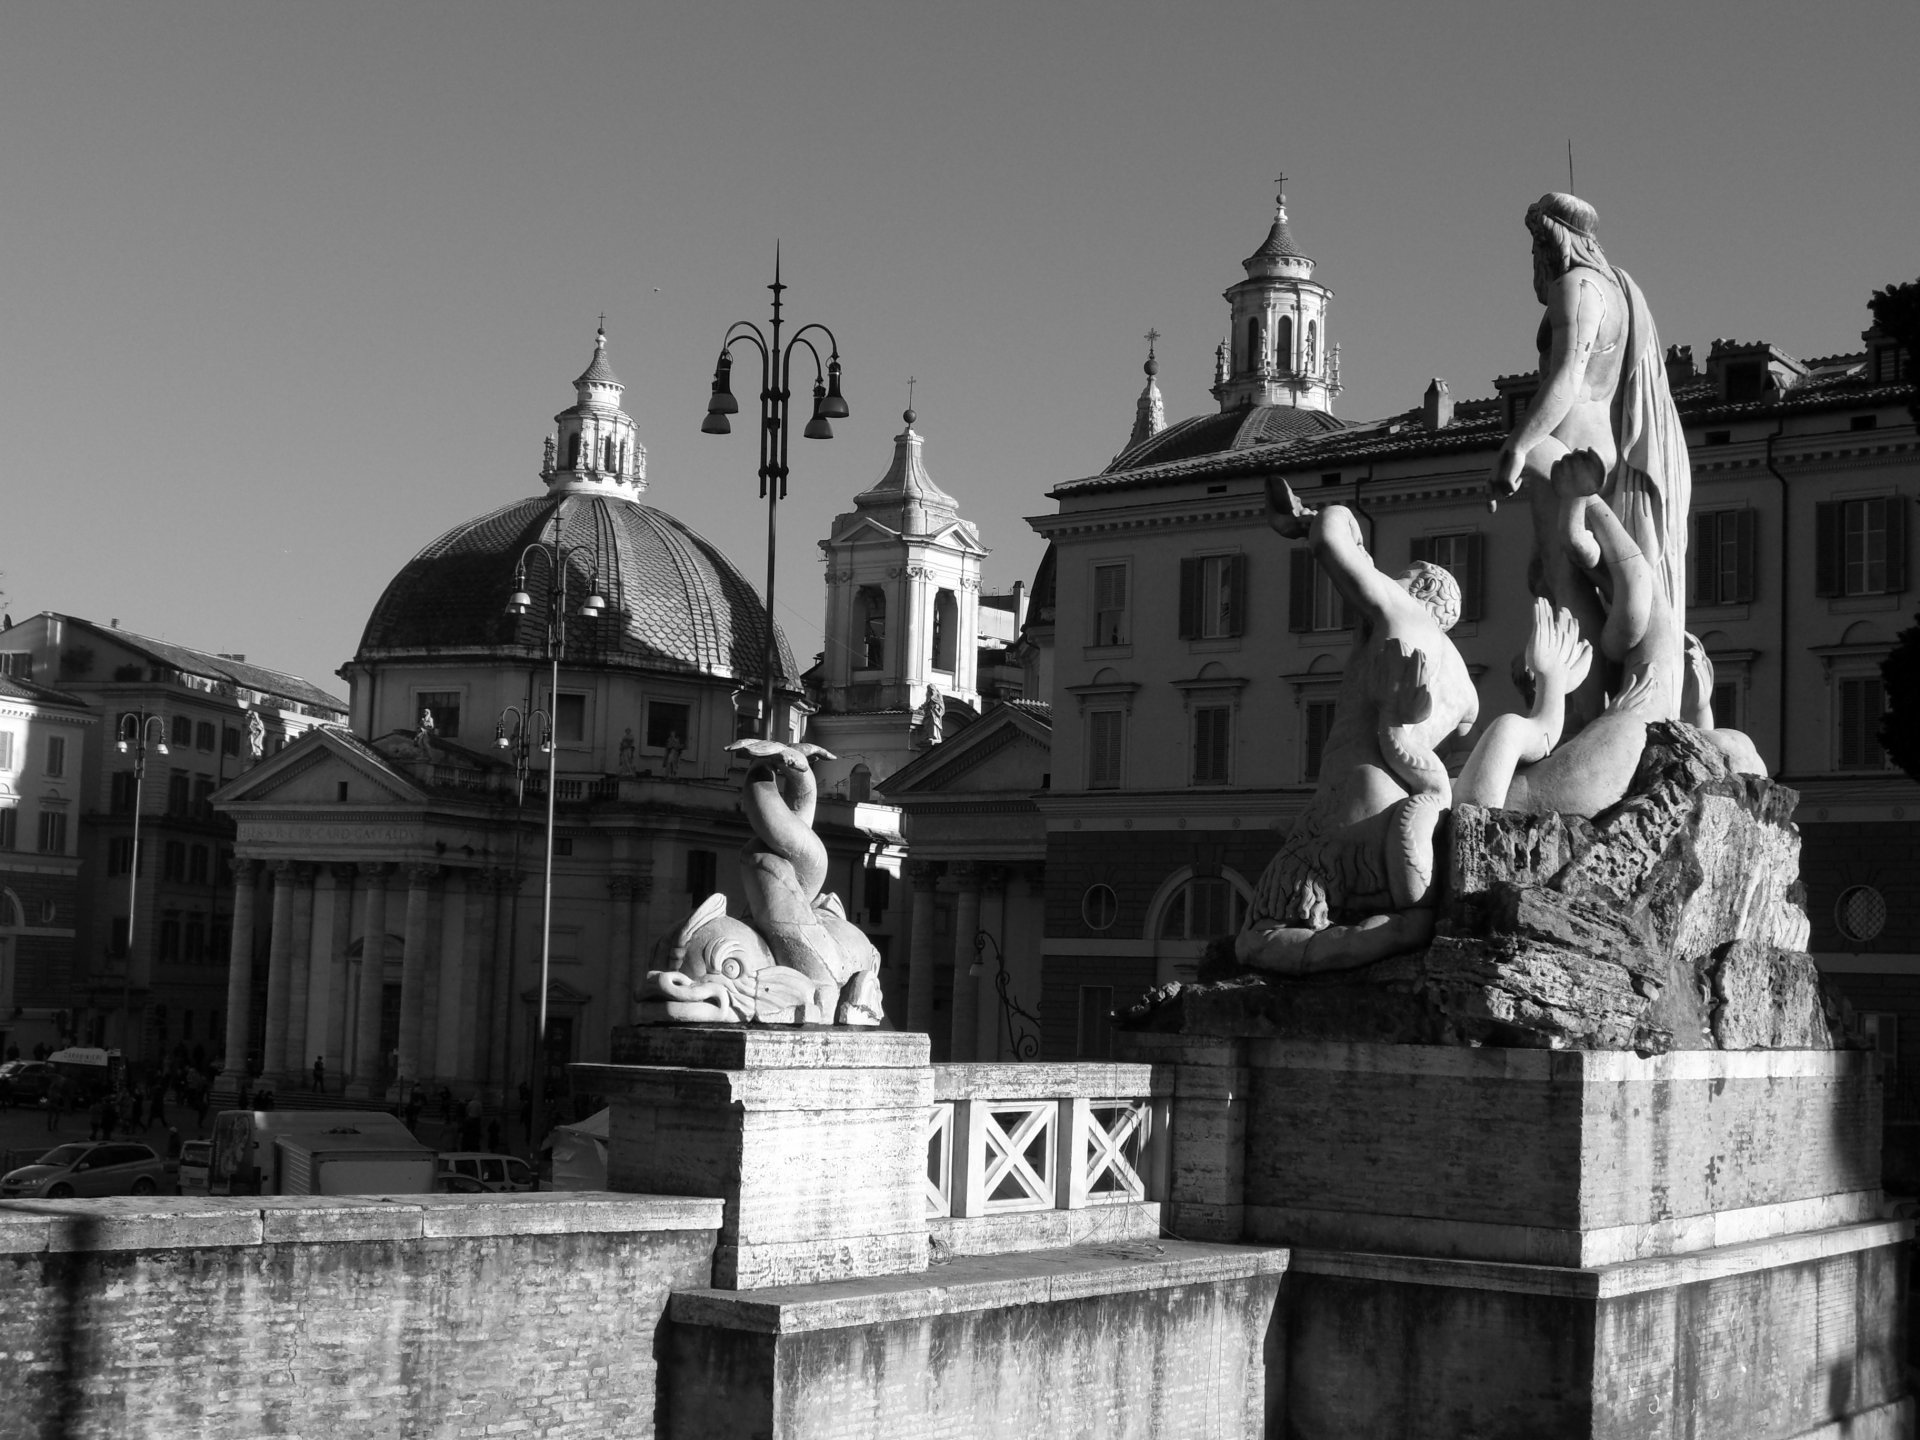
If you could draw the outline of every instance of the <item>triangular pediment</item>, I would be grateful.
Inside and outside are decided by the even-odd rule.
[[[216,792],[214,800],[222,809],[257,804],[278,806],[339,803],[342,782],[346,783],[348,797],[354,805],[425,804],[430,796],[372,750],[344,732],[325,728],[315,729]]]
[[[849,543],[872,542],[897,542],[901,537],[901,533],[882,524],[870,516],[857,515],[846,529],[834,533],[830,543],[837,545]]]
[[[920,755],[889,778],[880,788],[887,801],[910,807],[914,798],[967,793],[1025,793],[1038,790],[1051,769],[1051,727],[1046,721],[1020,706],[1001,705],[948,741]]]
[[[958,550],[968,554],[984,557],[988,552],[987,548],[980,544],[971,526],[966,521],[956,521],[931,535],[926,542]]]

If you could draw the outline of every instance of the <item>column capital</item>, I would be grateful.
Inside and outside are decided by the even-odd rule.
[[[908,880],[914,890],[931,890],[935,888],[942,872],[943,867],[940,862],[924,861],[910,861],[906,867]]]
[[[358,862],[358,871],[371,882],[377,885],[383,882],[393,874],[397,867],[393,862]]]
[[[256,858],[248,857],[236,857],[229,864],[237,885],[250,885],[260,871],[262,862]]]
[[[443,868],[440,864],[431,862],[414,862],[408,864],[407,871],[410,888],[425,888],[440,879],[443,873]]]
[[[305,885],[311,885],[315,881],[322,866],[317,862],[301,860],[291,862],[291,873],[296,882]]]
[[[962,890],[978,891],[981,885],[983,873],[986,867],[974,861],[960,861],[949,863],[948,872]]]
[[[333,863],[328,867],[337,887],[342,886],[350,886],[356,878],[359,868],[356,864],[349,862]]]
[[[286,881],[293,878],[296,862],[290,859],[281,858],[265,861],[265,869],[279,881]]]
[[[479,892],[492,890],[494,884],[491,870],[479,867],[459,869],[458,874],[468,892]]]
[[[609,876],[607,883],[609,892],[614,900],[628,902],[650,898],[652,889],[652,878],[650,874],[616,873]]]
[[[524,875],[517,871],[506,867],[491,867],[485,872],[494,889],[498,892],[505,894],[518,890],[524,881]]]
[[[1005,889],[1008,879],[1008,869],[1005,865],[982,863],[976,867],[980,873],[981,888],[985,891],[997,893]]]

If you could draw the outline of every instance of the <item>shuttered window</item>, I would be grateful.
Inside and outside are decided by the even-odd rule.
[[[1816,595],[1829,597],[1899,593],[1907,588],[1906,503],[1904,497],[1890,496],[1818,504],[1815,508],[1816,532]]]
[[[1689,604],[1700,605],[1746,603],[1755,598],[1755,568],[1756,514],[1750,509],[1699,512],[1693,516],[1688,559],[1690,582]]]
[[[1230,782],[1230,748],[1231,708],[1227,706],[1204,706],[1193,711],[1193,729],[1191,783],[1195,785],[1224,785]]]
[[[1840,680],[1838,687],[1838,767],[1844,769],[1879,769],[1885,767],[1886,759],[1879,737],[1880,721],[1885,709],[1884,687],[1881,679],[1876,676]]]
[[[1484,613],[1484,537],[1478,530],[1413,537],[1410,548],[1410,561],[1430,563],[1448,571],[1461,590],[1461,621],[1477,621]]]
[[[1124,564],[1102,564],[1093,566],[1094,611],[1094,631],[1091,643],[1095,645],[1119,645],[1128,643],[1128,567]]]
[[[1180,607],[1179,626],[1182,639],[1234,638],[1245,631],[1245,556],[1237,555],[1187,557],[1181,561]]]
[[[1331,576],[1307,548],[1297,548],[1291,552],[1289,626],[1291,632],[1336,631],[1350,628],[1350,620],[1344,600],[1332,583]]]
[[[1125,715],[1122,710],[1093,711],[1088,717],[1088,789],[1120,788],[1124,764]]]
[[[1303,745],[1302,774],[1304,779],[1315,780],[1320,776],[1326,743],[1333,721],[1335,702],[1331,700],[1307,702],[1303,708]]]

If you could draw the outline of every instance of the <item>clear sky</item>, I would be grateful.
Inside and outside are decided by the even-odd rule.
[[[1048,488],[1104,467],[1127,437],[1148,329],[1157,326],[1169,416],[1202,413],[1237,263],[1262,240],[1283,169],[1295,236],[1335,291],[1328,331],[1344,348],[1343,416],[1360,419],[1412,406],[1435,373],[1464,400],[1533,361],[1527,203],[1566,182],[1566,141],[1610,257],[1636,274],[1668,342],[1768,339],[1803,357],[1857,348],[1871,289],[1920,274],[1920,152],[1911,101],[1920,9],[1912,0],[1796,3],[1104,3],[198,4],[18,0],[0,16],[0,576],[14,615],[59,609],[305,674],[332,686],[385,582],[410,555],[455,523],[536,490],[541,441],[589,357],[599,311],[649,457],[650,499],[723,546],[759,586],[765,545],[750,427],[721,440],[698,433],[714,355],[728,321],[764,317],[776,238],[783,244],[790,316],[838,331],[853,415],[827,444],[794,439],[792,501],[782,512],[781,619],[802,658],[817,650],[824,589],[815,540],[887,464],[912,373],[928,469],[982,529],[989,589],[1032,575],[1041,547],[1021,517],[1049,512]]]

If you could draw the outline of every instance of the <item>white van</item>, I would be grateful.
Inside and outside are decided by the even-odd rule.
[[[208,1184],[211,1195],[278,1194],[425,1194],[434,1191],[435,1152],[420,1143],[397,1117],[374,1111],[273,1111],[223,1111],[214,1122]]]

